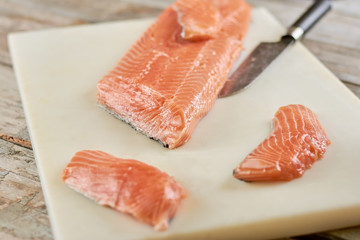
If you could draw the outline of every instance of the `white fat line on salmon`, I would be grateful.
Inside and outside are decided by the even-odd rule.
[[[170,56],[168,54],[162,51],[159,51],[155,49],[151,51],[155,54],[149,62],[148,60],[148,62],[143,70],[141,71],[140,76],[143,78],[148,74],[151,68],[151,65],[156,62],[157,59],[162,56],[167,57],[169,60]]]

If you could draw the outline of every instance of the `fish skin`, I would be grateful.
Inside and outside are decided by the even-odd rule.
[[[181,38],[183,26],[178,23],[178,14],[172,5],[163,11],[155,22],[145,31],[141,37],[131,48],[120,61],[97,85],[98,92],[97,97],[98,103],[103,106],[115,116],[128,123],[141,132],[171,149],[181,146],[189,140],[196,126],[212,107],[220,90],[227,79],[233,64],[238,57],[243,47],[243,40],[249,27],[251,16],[251,7],[244,0],[211,0],[220,10],[221,20],[221,28],[212,39],[200,41],[191,41]]]
[[[247,182],[260,181],[288,181],[302,176],[307,169],[311,168],[314,162],[323,158],[326,151],[327,147],[331,143],[319,121],[317,115],[308,108],[299,104],[292,104],[280,108],[275,114],[273,121],[274,128],[271,134],[236,167],[233,172],[234,177]]]
[[[76,153],[64,170],[62,176],[63,181],[71,188],[96,202],[101,205],[110,207],[120,212],[130,214],[138,220],[151,225],[158,231],[163,231],[167,229],[170,220],[174,217],[181,202],[187,195],[185,190],[174,178],[154,167],[136,160],[118,158],[101,151],[84,150]]]

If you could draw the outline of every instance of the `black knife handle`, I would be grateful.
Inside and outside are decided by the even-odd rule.
[[[289,28],[288,33],[283,37],[288,36],[286,37],[291,36],[295,41],[302,37],[311,27],[315,25],[315,23],[319,21],[331,8],[331,0],[315,0],[315,1],[299,19]]]

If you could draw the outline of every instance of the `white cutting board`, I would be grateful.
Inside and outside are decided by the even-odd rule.
[[[215,239],[251,239],[274,238],[309,233],[360,224],[360,101],[313,56],[299,43],[282,54],[250,87],[231,97],[217,100],[215,106],[197,127],[191,140],[185,145],[175,150],[166,149],[99,108],[96,103],[96,84],[118,61],[125,52],[154,19],[135,20],[14,34],[9,37],[10,48],[26,115],[53,231],[56,239]],[[84,149],[98,149],[123,158],[134,158],[153,165],[173,175],[189,192],[189,197],[185,199],[167,231],[160,233],[126,215],[98,205],[67,187],[61,180],[61,173],[75,152]],[[273,183],[246,183],[232,178],[232,169],[270,133],[271,118],[279,107],[292,103],[303,104],[317,113],[332,142],[323,160],[318,162],[300,178],[289,182]],[[285,30],[265,9],[254,9],[252,22],[242,59],[262,40],[276,41]]]

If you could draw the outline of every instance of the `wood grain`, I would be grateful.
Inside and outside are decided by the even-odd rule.
[[[0,137],[0,181],[0,239],[40,239],[49,240],[53,238],[34,158],[32,150],[24,146],[19,146],[17,140],[26,142],[30,140],[19,94],[13,70],[7,43],[7,34],[11,32],[44,29],[71,25],[86,24],[108,21],[155,16],[164,8],[173,2],[172,0],[105,0],[101,1],[89,0],[0,0],[0,7]],[[303,42],[308,47],[356,96],[360,97],[360,1],[354,0],[333,0],[333,10],[307,34]],[[253,6],[267,7],[284,26],[288,26],[311,4],[311,0],[248,0]],[[360,239],[360,226],[356,227],[303,236],[292,237],[286,239],[333,239],[356,240]]]
[[[0,174],[0,239],[52,239],[50,225],[36,167],[32,151],[5,141],[0,140],[0,157],[1,161]]]

